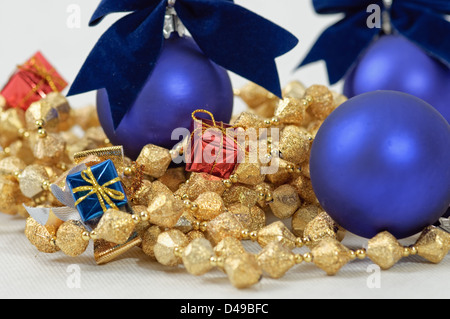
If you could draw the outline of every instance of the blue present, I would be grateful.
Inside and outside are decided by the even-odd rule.
[[[101,163],[74,174],[67,176],[66,183],[70,190],[75,201],[75,205],[80,215],[81,219],[85,222],[92,221],[101,217],[106,210],[111,208],[116,209],[127,204],[127,198],[114,164],[110,159]]]

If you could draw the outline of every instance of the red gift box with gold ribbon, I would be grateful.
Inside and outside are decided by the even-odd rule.
[[[52,92],[61,92],[68,84],[39,51],[35,55],[22,65],[18,66],[18,70],[13,74],[6,85],[2,90],[0,94],[5,98],[8,107],[19,108],[26,110],[32,103],[40,100],[46,97],[46,95]]]
[[[210,112],[203,110],[199,110],[193,113],[193,127],[188,146],[190,150],[187,150],[185,155],[186,163],[186,171],[192,172],[205,173],[224,179],[228,179],[234,172],[239,162],[239,152],[241,149],[234,131],[235,127],[221,122],[216,122],[213,116]],[[195,117],[195,113],[205,113],[211,116],[211,120],[203,119],[199,119]]]

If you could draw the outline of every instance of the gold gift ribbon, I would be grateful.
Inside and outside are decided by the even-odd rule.
[[[125,196],[122,192],[107,187],[115,183],[120,182],[120,178],[118,177],[111,180],[102,185],[99,184],[94,175],[90,167],[80,173],[83,180],[92,185],[89,186],[82,186],[72,189],[73,193],[88,191],[90,192],[84,196],[79,198],[75,203],[75,206],[79,205],[82,202],[88,197],[94,194],[96,194],[103,211],[106,212],[107,208],[106,209],[105,201],[110,207],[114,209],[118,209],[117,207],[111,199],[118,200],[124,200]]]

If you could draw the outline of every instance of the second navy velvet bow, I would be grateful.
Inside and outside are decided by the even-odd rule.
[[[163,33],[164,21],[168,0],[102,0],[91,20],[90,26],[95,26],[108,14],[116,12],[131,12],[111,26],[102,36],[91,52],[75,80],[68,94],[73,95],[104,88],[108,93],[115,129],[119,125],[126,112],[132,106],[156,64],[164,42]],[[174,7],[179,17],[205,55],[215,63],[267,89],[276,95],[281,97],[281,88],[275,59],[293,49],[298,44],[298,39],[282,28],[229,0],[176,0]]]
[[[450,0],[393,0],[391,8],[387,8],[382,0],[313,0],[314,9],[320,14],[333,14],[344,13],[344,18],[324,31],[299,67],[321,60],[326,61],[330,83],[334,84],[343,78],[355,63],[361,54],[383,30],[379,28],[368,28],[367,21],[370,15],[367,11],[369,5],[377,5],[383,10],[387,10],[394,30],[407,38],[412,42],[418,45],[428,53],[444,63],[450,64],[450,24],[444,16],[450,14]]]

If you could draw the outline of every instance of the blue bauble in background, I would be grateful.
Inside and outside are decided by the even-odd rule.
[[[357,96],[349,100],[336,109],[324,122],[319,131],[312,146],[310,162],[311,181],[319,202],[326,211],[336,222],[349,231],[363,237],[370,238],[383,231],[388,231],[399,239],[414,235],[435,222],[445,213],[450,203],[450,126],[442,116],[426,102],[408,94],[392,91],[377,91]]]
[[[419,47],[400,35],[387,35],[381,37],[370,46],[355,67],[346,78],[344,86],[344,95],[350,98],[360,94],[378,90],[392,90],[407,93],[420,98],[433,106],[450,122],[450,69],[430,56]]]
[[[217,121],[229,122],[232,114],[234,98],[232,85],[227,71],[207,58],[191,37],[173,36],[165,41],[158,62],[133,106],[129,110],[116,130],[114,130],[108,98],[106,90],[99,90],[97,94],[97,109],[101,125],[111,142],[115,145],[123,145],[125,154],[132,159],[136,159],[143,147],[148,144],[153,144],[170,149],[181,140],[171,140],[172,131],[177,128],[191,128],[191,113],[198,109],[205,109],[213,113]]]

